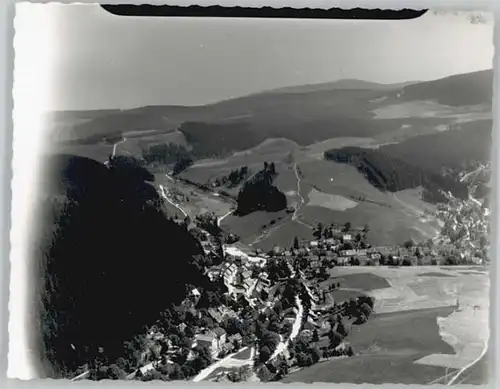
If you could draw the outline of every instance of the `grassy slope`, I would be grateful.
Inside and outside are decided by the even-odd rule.
[[[492,120],[482,120],[479,121],[462,124],[460,129],[411,138],[398,144],[383,146],[380,150],[387,155],[410,163],[417,164],[423,168],[427,168],[435,171],[439,171],[443,165],[455,167],[459,166],[462,162],[473,159],[477,160],[486,161],[490,160],[491,147],[492,143]]]
[[[311,225],[315,225],[319,222],[326,224],[351,222],[353,226],[363,226],[367,223],[371,230],[368,235],[368,240],[373,243],[388,244],[400,243],[411,238],[424,239],[435,234],[437,226],[417,220],[425,209],[433,211],[433,206],[422,201],[415,190],[402,191],[395,194],[385,193],[372,186],[354,167],[329,161],[317,160],[306,157],[303,160],[299,153],[299,167],[302,174],[301,183],[301,194],[307,204],[301,208],[300,219]],[[284,226],[274,231],[270,237],[258,243],[257,247],[268,250],[275,245],[288,247],[296,234],[301,239],[312,239],[311,229],[291,221]],[[360,195],[369,201],[360,202],[356,207],[343,211],[335,211],[322,207],[307,205],[308,194],[314,188],[325,193],[340,195],[355,201]],[[256,236],[258,227],[267,223],[275,217],[255,216],[250,215],[243,218],[230,217],[223,223],[241,236],[249,235],[251,241]],[[282,163],[277,165],[279,173],[276,183],[282,192],[289,193],[289,204],[294,205],[298,198],[291,192],[296,192],[297,181],[291,164]],[[221,169],[221,165],[198,170],[211,171]],[[238,167],[232,162],[227,162],[224,166],[228,165]],[[281,160],[286,161],[286,154]]]
[[[340,282],[342,288],[352,288],[367,291],[386,288],[391,286],[385,278],[372,273],[355,273],[353,274],[345,274],[341,276],[335,277],[334,282]],[[331,271],[334,273],[336,271]]]
[[[368,383],[378,384],[389,383],[416,384],[425,384],[445,374],[444,369],[440,367],[420,365],[412,363],[423,356],[435,353],[453,353],[453,349],[440,338],[436,317],[450,315],[452,308],[441,308],[411,311],[380,315],[375,315],[365,324],[359,327],[354,326],[347,340],[352,344],[357,356],[351,358],[341,359],[320,363],[291,374],[285,378],[282,382],[303,382]]]
[[[385,193],[372,186],[354,167],[323,160],[301,162],[300,167],[303,174],[302,182],[303,190],[303,196],[307,198],[307,185],[323,192],[345,196],[356,201],[356,197],[362,197],[370,201],[360,202],[356,207],[342,211],[335,211],[321,207],[311,206],[304,207],[302,211],[303,219],[312,224],[320,222],[324,224],[349,222],[354,226],[363,226],[367,223],[371,230],[368,235],[368,240],[374,243],[383,244],[399,243],[412,237],[421,238],[436,232],[434,226],[419,221],[418,216],[425,208],[432,209],[432,207],[419,199],[413,191],[405,191],[401,194],[395,193],[399,200],[394,199],[393,194]]]
[[[231,215],[224,219],[220,226],[225,229],[242,237],[242,242],[247,243],[251,243],[266,230],[270,228],[270,222],[274,220],[277,223],[290,216],[285,211],[273,212],[256,211],[242,217]]]
[[[472,73],[456,75],[433,81],[422,82],[406,86],[403,90],[402,99],[407,101],[416,100],[435,100],[439,103],[451,106],[472,105],[487,103],[491,104],[493,93],[493,71],[491,70],[480,71]]]
[[[294,221],[289,221],[282,226],[277,228],[269,235],[254,245],[255,248],[259,248],[265,251],[271,250],[274,246],[279,246],[285,248],[290,248],[296,235],[299,241],[304,240],[308,241],[314,239],[311,229]]]

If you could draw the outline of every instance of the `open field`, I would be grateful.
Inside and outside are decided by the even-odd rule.
[[[414,101],[387,105],[374,109],[375,119],[390,119],[413,118],[446,118],[453,119],[458,122],[482,120],[491,118],[491,110],[487,109],[483,106],[469,106],[453,107],[430,101]]]
[[[352,166],[325,160],[307,160],[298,162],[302,176],[302,183],[308,184],[313,188],[325,193],[342,195],[346,197],[363,197],[369,200],[383,203],[387,202],[387,195],[374,187]]]
[[[389,283],[390,287],[375,289],[368,293],[376,297],[375,311],[379,313],[392,312],[414,308],[418,304],[420,308],[429,308],[456,304],[457,296],[460,300],[460,304],[468,306],[480,305],[481,311],[488,312],[489,302],[489,275],[478,270],[475,275],[461,274],[461,267],[451,267],[445,271],[431,266],[420,266],[418,267],[403,267],[399,268],[381,267],[337,267],[331,270],[332,277],[339,278],[357,276],[357,283],[363,285],[370,285],[371,274],[383,278]],[[394,305],[394,299],[398,299],[399,306]],[[436,277],[438,273],[443,273],[443,277]],[[434,273],[431,277],[427,276],[428,273]]]
[[[233,208],[233,204],[226,201],[221,198],[209,193],[204,192],[192,186],[189,186],[177,181],[174,182],[164,174],[155,174],[155,181],[157,185],[162,185],[169,190],[175,187],[175,191],[181,193],[187,201],[186,200],[175,202],[193,219],[198,215],[205,213],[213,213],[217,216],[223,216],[230,210]]]
[[[231,215],[224,219],[220,227],[230,232],[236,234],[242,237],[242,242],[247,244],[252,242],[259,236],[265,233],[271,228],[282,221],[286,218],[292,217],[284,211],[272,212],[256,211],[242,217]]]
[[[293,152],[297,149],[297,145],[293,142],[285,139],[269,139],[260,144],[247,150],[234,153],[230,156],[224,158],[214,159],[203,159],[196,162],[182,173],[181,176],[195,182],[206,183],[208,180],[227,175],[231,170],[238,169],[243,166],[248,166],[251,174],[257,172],[263,168],[264,161],[275,163],[278,173],[286,169],[280,167],[280,164],[285,162]]]
[[[347,288],[358,289],[364,291],[369,291],[378,289],[382,289],[387,288],[392,286],[385,278],[371,272],[367,272],[365,273],[359,273],[345,274],[341,276],[336,277],[332,280],[335,282],[339,282],[341,288]],[[334,270],[331,272],[334,273]]]
[[[205,160],[199,164],[196,163],[181,173],[179,177],[201,184],[206,184],[211,181],[228,175],[233,170],[238,169],[245,165],[248,167],[250,174],[254,173],[263,168],[263,162],[251,163],[246,164],[241,162],[224,160]],[[225,187],[218,188],[227,191],[231,193],[232,190]],[[237,195],[237,188],[236,193]]]
[[[367,224],[370,229],[367,235],[367,241],[372,244],[388,245],[401,244],[405,241],[411,238],[418,240],[422,240],[435,236],[436,232],[436,228],[431,225],[422,223],[406,214],[391,208],[382,207],[376,204],[360,203],[354,208],[348,209],[344,211],[334,211],[320,207],[305,206],[301,211],[301,219],[307,223],[315,225],[321,221],[325,226],[334,223],[342,225],[349,221],[354,228],[361,228]]]
[[[291,374],[285,378],[282,382],[304,382],[371,383],[375,384],[390,383],[415,384],[427,384],[439,379],[446,374],[447,370],[451,377],[461,366],[445,366],[441,364],[424,364],[420,361],[429,355],[439,355],[446,358],[453,358],[457,350],[445,341],[442,336],[439,321],[449,317],[454,314],[454,307],[444,307],[440,308],[430,308],[373,315],[368,322],[361,326],[353,326],[352,330],[347,339],[353,346],[356,356],[349,358],[337,359],[317,364]],[[468,369],[457,382],[478,384],[485,383],[488,359],[484,357],[477,366]]]
[[[395,193],[385,193],[372,186],[354,167],[323,160],[314,160],[301,153],[295,153],[294,158],[298,159],[301,176],[300,191],[303,198],[307,201],[298,213],[299,219],[309,225],[338,223],[342,224],[349,222],[356,227],[361,227],[367,224],[370,228],[367,238],[369,242],[380,244],[399,244],[411,238],[420,240],[435,236],[439,228],[438,223],[430,217],[424,217],[424,212],[433,213],[436,207],[421,200],[419,189],[406,190]],[[299,200],[297,193],[297,181],[292,164],[282,161],[276,165],[278,173],[275,184],[286,194],[289,206],[298,206]],[[238,221],[229,218],[225,223],[239,235],[249,237],[248,243],[265,230],[259,227],[276,218],[259,216],[255,219],[249,215]],[[205,182],[211,178],[229,173],[230,169],[242,167],[242,163],[229,163],[201,168],[190,168],[182,175],[198,182]],[[311,236],[305,226],[297,227],[294,222],[291,226],[285,225],[270,233],[270,240],[279,239],[273,244],[266,244],[265,238],[262,243],[266,247],[283,244],[283,239],[278,237],[287,235],[286,243],[297,234],[304,238]],[[252,170],[261,168],[262,162],[254,166],[249,166]],[[238,189],[234,188],[232,194],[237,194]],[[293,230],[286,235],[287,230]],[[300,233],[295,232],[298,228]]]
[[[454,309],[449,307],[382,314],[374,314],[369,321],[361,326],[353,326],[351,332],[347,338],[353,347],[356,354],[354,357],[337,359],[317,364],[287,376],[282,382],[322,382],[369,383],[378,384],[387,383],[426,384],[445,374],[444,367],[417,365],[413,362],[421,357],[432,353],[453,354],[453,348],[441,339],[436,319],[440,316],[448,316]]]
[[[253,245],[254,248],[259,248],[266,252],[276,246],[279,246],[285,248],[289,248],[292,246],[295,235],[300,240],[309,240],[313,239],[312,230],[306,226],[297,222],[297,221],[288,220],[284,225],[275,229],[266,237]]]
[[[329,293],[333,300],[336,304],[340,304],[351,299],[352,298],[360,297],[365,295],[366,294],[360,291],[351,290],[339,289],[335,289]]]
[[[327,194],[313,189],[308,196],[309,200],[307,204],[309,206],[316,206],[326,208],[335,211],[343,211],[347,209],[354,208],[357,204],[356,202],[344,197],[340,195]]]
[[[380,244],[399,244],[411,238],[424,239],[434,236],[438,231],[439,225],[432,217],[424,216],[424,212],[432,213],[435,207],[421,200],[419,188],[392,193],[383,192],[372,186],[354,167],[325,160],[305,160],[299,164],[302,175],[301,182],[303,197],[312,195],[314,199],[325,199],[325,195],[341,196],[345,199],[357,203],[356,207],[327,207],[323,205],[332,205],[336,202],[316,201],[307,203],[301,210],[301,219],[310,224],[321,222],[325,224],[335,223],[342,224],[349,222],[356,227],[361,227],[367,224],[370,228],[367,238],[369,242]],[[322,194],[317,196],[318,192]]]
[[[325,151],[338,148],[349,147],[372,147],[377,144],[376,140],[374,138],[366,137],[337,137],[339,138],[334,138],[315,143],[304,148],[303,151],[310,157],[317,159],[323,159],[323,155]]]
[[[426,384],[445,374],[445,369],[439,367],[419,365],[412,364],[411,357],[406,356],[402,353],[396,353],[392,355],[364,355],[347,358],[341,358],[334,360],[317,364],[286,376],[281,382],[286,383],[298,382],[309,383],[319,382],[363,384],[365,383],[376,384]]]
[[[317,283],[318,289],[328,291],[327,293],[332,297],[336,304],[338,304],[353,298],[366,295],[368,291],[376,290],[377,289],[390,288],[391,284],[384,278],[370,272],[361,273],[345,274],[341,276],[338,276],[336,270],[330,270],[331,277],[324,281]],[[341,285],[330,292],[330,284]]]
[[[383,192],[374,187],[352,166],[312,158],[306,148],[299,149],[294,142],[281,139],[270,139],[251,149],[236,153],[224,159],[208,159],[199,161],[182,173],[180,176],[199,183],[206,183],[213,179],[227,175],[231,171],[245,165],[249,167],[251,174],[261,169],[264,161],[275,162],[278,175],[274,184],[287,195],[288,205],[296,207],[299,203],[297,192],[297,181],[292,163],[297,160],[301,175],[300,194],[307,201],[298,214],[299,219],[309,225],[350,222],[353,226],[360,227],[366,224],[371,228],[367,238],[369,242],[380,244],[399,244],[411,238],[422,240],[434,236],[439,230],[438,222],[426,214],[434,213],[435,207],[421,200],[421,192],[419,188],[392,193]],[[247,239],[246,243],[250,243],[264,232],[265,228],[259,228],[243,220],[234,223],[235,233]],[[367,143],[369,138],[341,138],[329,140],[329,145],[336,142]],[[295,230],[296,226],[284,225],[270,233],[270,239],[274,238],[279,231]],[[236,196],[240,188],[221,188]],[[260,222],[259,226],[267,225],[271,219]],[[270,246],[264,236],[263,242],[265,246]],[[127,141],[118,148],[127,146]],[[240,227],[244,225],[248,226],[249,230]],[[275,244],[282,244],[283,238]],[[212,209],[213,204],[204,208]],[[229,218],[225,224],[231,225]],[[301,233],[306,230],[300,226]]]
[[[435,221],[423,218],[424,210],[433,211],[433,206],[422,201],[419,197],[419,189],[402,191],[394,194],[382,192],[374,187],[353,167],[328,161],[313,160],[300,153],[295,153],[293,157],[299,160],[299,166],[301,177],[300,194],[307,201],[298,214],[300,220],[313,226],[320,222],[325,224],[350,222],[354,226],[369,225],[368,241],[383,244],[401,243],[411,238],[424,239],[435,235],[437,228]],[[265,231],[273,217],[247,215],[243,218],[230,217],[225,223],[231,231],[247,238],[247,243]],[[289,206],[298,206],[299,200],[297,193],[297,181],[292,164],[287,161],[276,163],[278,174],[275,184],[286,194]],[[309,228],[291,221],[271,232],[269,239],[263,239],[259,244],[266,248],[286,243],[296,235],[300,238],[310,237]],[[220,165],[187,169],[183,176],[199,182],[205,182],[211,178],[229,173],[231,169],[240,167],[244,162],[236,164],[231,160]],[[249,169],[260,169],[262,162]],[[237,194],[238,189],[234,188],[232,194]],[[266,240],[274,240],[267,245]],[[364,199],[359,202],[359,196]]]
[[[391,286],[364,291],[375,298],[374,312],[380,317],[387,314],[398,315],[410,310],[417,312],[434,309],[439,310],[445,307],[452,310],[447,314],[440,314],[435,323],[438,327],[440,336],[454,351],[445,353],[441,352],[429,353],[414,359],[415,363],[457,369],[461,368],[472,362],[480,356],[489,338],[489,274],[482,271],[467,270],[476,274],[463,274],[464,269],[471,267],[450,267],[445,269],[433,267],[412,267],[408,268],[370,267],[359,268],[355,267],[339,267],[332,270],[334,277],[343,277],[357,275],[356,281],[360,287],[370,286],[371,278],[365,274],[370,273],[386,279]],[[412,336],[419,339],[421,326],[413,326]],[[363,332],[370,327],[363,327]],[[440,272],[443,277],[438,277]]]
[[[426,272],[428,273],[422,273],[418,275],[421,277],[455,277],[452,275],[440,272]],[[474,272],[473,274],[475,274]]]

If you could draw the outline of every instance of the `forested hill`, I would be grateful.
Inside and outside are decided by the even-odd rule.
[[[442,172],[444,167],[456,170],[467,170],[468,166],[476,161],[486,163],[491,160],[492,132],[492,128],[493,124],[491,119],[487,119],[463,123],[456,125],[454,129],[432,134],[417,136],[398,143],[389,144],[381,147],[379,151],[386,155],[437,173]]]
[[[265,161],[264,168],[256,174],[248,181],[244,185],[237,197],[238,207],[234,215],[243,216],[255,211],[261,211],[274,212],[282,210],[287,207],[287,200],[285,194],[272,184],[277,173],[273,162],[269,164]]]
[[[450,192],[456,197],[463,199],[468,198],[468,190],[467,186],[450,177],[438,174],[407,163],[401,160],[390,157],[379,151],[354,147],[347,147],[345,148],[326,151],[324,155],[326,159],[342,163],[348,163],[352,165],[368,179],[372,185],[382,190],[393,192],[406,189],[419,187],[420,186],[424,188],[423,199],[429,202],[434,202],[447,201],[443,193]]]
[[[114,159],[106,166],[90,159],[72,156],[61,156],[53,160],[50,168],[51,180],[50,194],[39,207],[42,218],[36,245],[35,288],[38,292],[41,360],[45,361],[46,375],[54,378],[71,376],[80,365],[93,361],[97,354],[104,355],[109,364],[124,354],[124,342],[143,332],[145,327],[154,323],[162,311],[185,298],[186,285],[208,285],[208,281],[198,266],[202,253],[199,243],[185,228],[168,219],[161,208],[161,202],[152,184],[153,176],[132,158]]]

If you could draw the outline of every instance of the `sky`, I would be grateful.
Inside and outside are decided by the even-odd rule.
[[[274,20],[256,19],[139,18],[110,15],[96,5],[71,5],[49,4],[31,19],[44,19],[51,27],[50,53],[41,52],[47,67],[51,90],[50,97],[39,102],[45,110],[77,110],[119,108],[124,109],[147,105],[200,105],[285,86],[325,82],[346,78],[353,78],[384,83],[436,79],[450,75],[491,68],[493,56],[493,20],[473,20],[465,14],[445,14],[429,13],[418,19],[402,21]]]

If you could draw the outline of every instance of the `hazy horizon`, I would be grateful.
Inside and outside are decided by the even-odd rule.
[[[297,84],[288,85],[270,89],[266,89],[259,91],[229,98],[214,101],[201,104],[195,104],[191,105],[185,104],[153,104],[141,105],[125,108],[116,107],[118,108],[106,108],[84,109],[72,109],[54,110],[46,111],[47,114],[55,113],[68,112],[102,111],[109,110],[119,110],[123,111],[150,106],[169,106],[192,107],[206,106],[219,103],[224,101],[252,96],[268,92],[279,91],[280,89],[284,89],[292,87],[302,87],[327,84],[333,84],[342,81],[358,81],[388,86],[392,85],[411,84],[436,81],[440,79],[459,75],[480,72],[489,70],[493,71],[493,68],[486,68],[471,72],[451,74],[447,76],[435,79],[425,80],[411,80],[392,83],[385,83],[369,80],[349,78],[345,78],[317,83]]]
[[[39,8],[34,7],[24,11],[36,23],[42,20],[51,31],[51,39],[58,43],[39,52],[47,63],[47,71],[51,89],[39,103],[42,111],[70,111],[116,109],[129,109],[143,106],[160,105],[199,106],[285,87],[326,83],[347,79],[354,79],[385,84],[434,80],[457,74],[492,69],[493,48],[493,21],[487,18],[478,20],[465,13],[460,14],[429,12],[418,19],[395,21],[361,20],[313,20],[267,19],[122,17],[109,14],[97,5],[65,5],[48,3]]]

